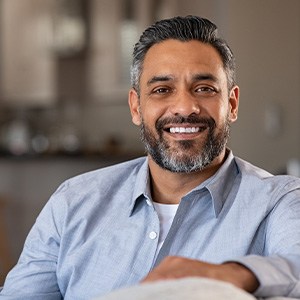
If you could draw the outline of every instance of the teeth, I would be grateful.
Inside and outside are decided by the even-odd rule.
[[[171,133],[190,133],[199,132],[199,127],[171,127],[170,130]]]

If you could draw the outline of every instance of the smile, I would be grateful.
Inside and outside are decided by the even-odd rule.
[[[200,128],[198,127],[172,127],[170,128],[169,129],[170,133],[195,133],[200,131]]]

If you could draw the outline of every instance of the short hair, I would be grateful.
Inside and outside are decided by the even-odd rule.
[[[145,30],[140,37],[139,41],[135,44],[133,52],[133,59],[131,67],[131,85],[137,92],[139,96],[140,92],[140,77],[142,72],[144,60],[147,52],[153,45],[169,39],[175,39],[181,41],[186,41],[197,40],[203,43],[208,44],[215,48],[219,54],[222,60],[224,69],[227,77],[228,89],[229,90],[235,85],[236,81],[235,74],[236,74],[235,61],[233,53],[225,40],[219,37],[217,27],[216,25],[207,19],[190,15],[185,17],[180,16],[168,19],[164,19],[156,22]]]

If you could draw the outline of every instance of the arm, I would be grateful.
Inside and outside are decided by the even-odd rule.
[[[3,288],[0,294],[0,299],[34,299],[57,300],[62,298],[58,285],[56,275],[57,259],[59,248],[59,242],[60,236],[57,230],[55,219],[56,217],[53,212],[52,201],[49,201],[37,219],[26,240],[23,251],[17,264],[8,275]]]
[[[234,260],[248,267],[256,276],[260,282],[260,286],[254,294],[259,297],[284,296],[300,298],[300,191],[297,190],[285,195],[277,204],[270,213],[266,225],[264,245],[264,256],[254,255],[245,256]]]
[[[169,256],[162,261],[142,282],[149,282],[159,280],[173,279],[187,277],[202,277],[214,279],[229,282],[236,286],[249,292],[254,292],[257,288],[259,284],[254,274],[247,268],[237,263],[212,264],[196,260],[181,257]]]
[[[230,282],[239,287],[241,287],[259,297],[283,296],[288,297],[300,298],[300,195],[300,191],[297,190],[284,195],[268,215],[266,225],[265,234],[262,241],[264,251],[263,255],[247,255],[243,257],[232,260],[226,264],[216,265],[203,263],[202,261],[189,260],[181,258],[181,261],[174,261],[174,258],[168,258],[164,261],[145,278],[145,281],[192,276],[196,276],[212,278]],[[256,280],[258,288],[254,288],[256,285],[253,280],[252,275]],[[246,282],[250,283],[251,288],[244,286]],[[246,275],[245,270],[249,270],[250,274]]]

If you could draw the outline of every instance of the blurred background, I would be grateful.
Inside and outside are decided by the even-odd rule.
[[[238,71],[238,83],[241,89],[240,109],[238,122],[233,126],[230,145],[235,154],[275,174],[289,174],[300,176],[300,0],[263,0],[106,0],[0,0],[0,285],[8,270],[15,264],[20,253],[26,236],[39,212],[51,195],[62,181],[77,174],[143,155],[143,147],[139,140],[139,130],[132,125],[127,102],[127,93],[129,86],[129,69],[133,47],[144,28],[158,19],[179,15],[195,14],[209,18],[217,24],[221,34],[229,43],[236,56]]]

